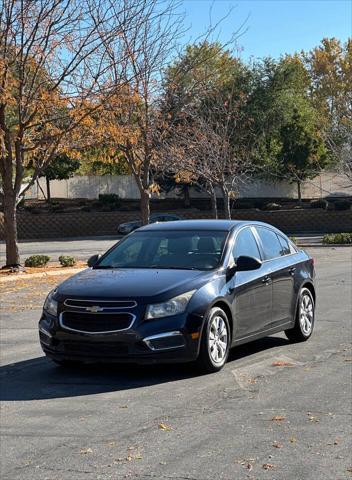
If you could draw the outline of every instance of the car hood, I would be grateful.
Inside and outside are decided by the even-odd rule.
[[[184,292],[199,288],[207,282],[210,278],[214,276],[214,271],[210,272],[195,270],[137,269],[96,269],[88,268],[68,279],[58,286],[56,296],[59,301],[65,298],[117,299],[122,298],[126,299],[143,298],[149,299],[154,296],[158,302]]]

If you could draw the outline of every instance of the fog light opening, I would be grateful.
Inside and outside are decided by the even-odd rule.
[[[185,342],[182,333],[178,331],[169,332],[151,336],[143,339],[144,342],[152,351],[167,350],[185,347]]]

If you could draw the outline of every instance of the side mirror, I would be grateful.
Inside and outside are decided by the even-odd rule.
[[[96,254],[92,256],[88,259],[87,263],[88,267],[94,267],[98,261],[101,256],[100,254]]]
[[[237,258],[236,265],[236,271],[248,271],[255,270],[260,268],[262,264],[262,262],[256,258],[247,256],[240,256]]]

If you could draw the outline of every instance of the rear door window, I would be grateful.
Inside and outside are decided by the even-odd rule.
[[[261,240],[263,247],[265,258],[267,260],[273,259],[282,256],[282,251],[283,249],[276,233],[268,228],[264,227],[256,227],[257,232]]]

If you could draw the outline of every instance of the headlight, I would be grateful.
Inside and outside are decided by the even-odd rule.
[[[53,298],[54,290],[48,294],[48,295],[44,303],[43,309],[48,313],[51,315],[56,316],[57,316],[57,312],[58,304]]]
[[[191,298],[196,290],[192,290],[171,299],[163,303],[155,304],[148,305],[146,312],[146,319],[153,319],[157,318],[170,316],[182,313],[184,312]]]

